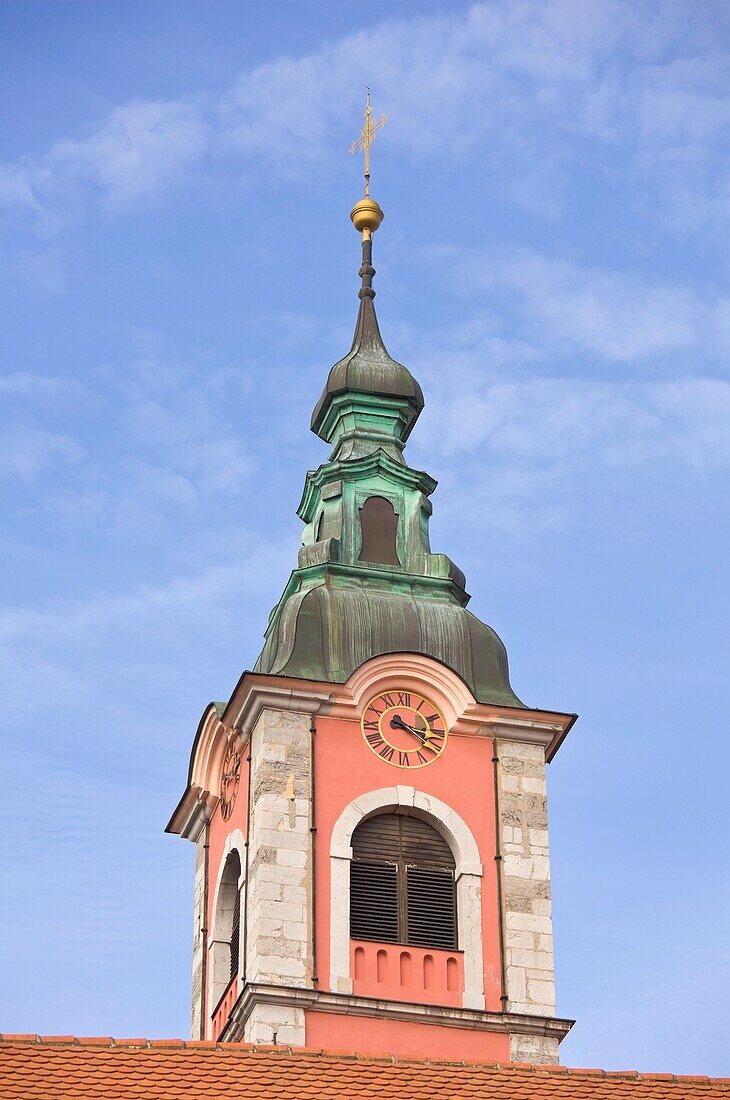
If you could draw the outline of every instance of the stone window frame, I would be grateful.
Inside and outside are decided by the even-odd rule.
[[[238,856],[241,870],[237,885],[240,901],[240,911],[243,916],[245,906],[246,844],[244,835],[240,829],[234,829],[227,835],[221,856],[213,899],[211,925],[208,941],[208,992],[206,1010],[209,1026],[211,1015],[230,982],[230,942],[233,905],[226,907],[224,923],[224,911],[219,909],[219,897],[224,873],[230,855],[235,852]],[[242,919],[241,923],[238,978],[242,977],[241,970],[245,953],[243,941],[243,929],[244,923]],[[227,918],[230,909],[230,922]]]
[[[470,829],[454,809],[435,797],[407,785],[372,790],[359,796],[345,807],[334,825],[330,846],[330,989],[336,993],[352,994],[353,984],[350,968],[350,864],[353,855],[351,841],[355,829],[362,820],[376,813],[389,812],[412,814],[428,822],[444,837],[453,852],[456,868],[458,942],[464,954],[464,981],[463,1008],[485,1009],[482,898],[483,869],[476,841]]]

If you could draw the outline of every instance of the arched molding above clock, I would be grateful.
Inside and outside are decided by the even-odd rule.
[[[233,732],[221,720],[220,715],[223,708],[223,704],[211,703],[203,714],[192,752],[189,773],[189,786],[199,789],[199,798],[207,800],[212,809],[221,795],[222,767],[228,748],[235,739],[240,749],[243,743],[239,732]]]
[[[446,840],[454,856],[457,887],[457,914],[459,949],[464,951],[464,1007],[479,1009],[485,1008],[481,899],[483,869],[476,840],[468,826],[455,810],[442,801],[411,786],[398,785],[364,793],[344,808],[333,827],[330,843],[330,985],[332,992],[351,993],[353,988],[350,966],[350,865],[352,858],[352,835],[361,822],[377,813],[394,812],[418,816],[433,826]]]
[[[443,714],[449,729],[471,708],[477,705],[474,697],[462,679],[447,666],[438,661],[417,653],[393,653],[378,656],[366,662],[355,671],[344,686],[356,709],[360,710],[367,700],[381,691],[390,689],[396,684],[402,689],[419,692],[432,700]]]
[[[220,718],[217,704],[211,703],[204,713],[200,724],[191,759],[189,782],[204,791],[216,796],[220,795],[220,783],[221,769],[228,742],[228,734]]]

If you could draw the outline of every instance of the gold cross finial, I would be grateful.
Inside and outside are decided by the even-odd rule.
[[[364,172],[365,186],[364,193],[365,197],[369,197],[370,172],[370,151],[371,145],[377,133],[387,123],[387,116],[383,115],[379,120],[373,121],[369,86],[367,86],[367,93],[365,115],[365,123],[360,138],[353,142],[349,150],[351,154],[364,150]]]

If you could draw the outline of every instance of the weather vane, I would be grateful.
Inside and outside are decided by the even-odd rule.
[[[383,220],[383,212],[378,203],[370,197],[370,152],[372,143],[379,130],[381,130],[387,121],[387,116],[383,115],[379,120],[373,121],[369,86],[366,86],[367,92],[365,115],[365,123],[359,138],[353,142],[349,150],[351,155],[363,149],[364,153],[364,196],[355,205],[350,216],[354,226],[362,234],[363,246],[368,242]]]
[[[349,150],[351,155],[363,149],[364,153],[364,174],[365,186],[364,193],[365,197],[369,197],[370,174],[370,149],[377,132],[383,128],[387,121],[387,117],[384,113],[379,120],[373,122],[370,92],[370,87],[366,85],[367,93],[365,115],[365,123],[359,138],[353,142]]]

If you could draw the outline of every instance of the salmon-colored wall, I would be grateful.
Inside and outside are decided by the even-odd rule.
[[[440,799],[456,811],[469,827],[478,845],[484,872],[482,883],[482,914],[486,1008],[490,1011],[501,1011],[498,907],[495,850],[494,787],[492,758],[493,744],[490,738],[452,734],[442,755],[430,765],[417,769],[399,769],[375,756],[363,740],[359,722],[345,719],[317,717],[314,744],[315,797],[316,933],[318,989],[329,989],[330,881],[330,840],[333,827],[342,810],[360,795],[379,788],[407,785]],[[358,1050],[360,1029],[367,1021],[358,1021]],[[352,1046],[352,1023],[348,1043]],[[333,1040],[328,1038],[325,1045],[332,1045]],[[397,1026],[389,1021],[387,1028]]]
[[[215,888],[222,870],[221,861],[227,837],[234,830],[239,829],[247,839],[248,819],[248,809],[247,805],[249,784],[248,780],[249,766],[245,747],[242,758],[240,778],[237,796],[230,818],[225,822],[222,817],[219,804],[214,812],[209,824],[209,861],[207,927],[210,933],[213,927],[213,907],[215,899]],[[246,854],[241,851],[242,864]]]
[[[305,1041],[307,1047],[334,1050],[357,1050],[360,1054],[391,1053],[399,1057],[404,1057],[497,1062],[510,1062],[509,1038],[507,1034],[404,1021],[307,1011],[305,1015]]]

